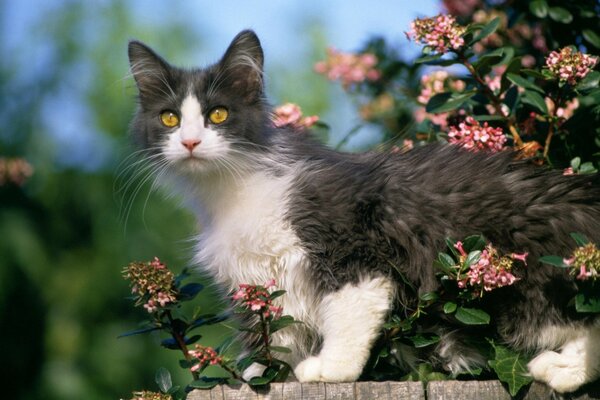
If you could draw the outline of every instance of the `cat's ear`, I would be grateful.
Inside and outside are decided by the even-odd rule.
[[[263,51],[259,40],[256,34],[250,30],[244,30],[235,37],[225,53],[219,64],[231,86],[236,92],[250,100],[255,100],[263,95],[263,64],[264,60]]]
[[[171,79],[171,67],[167,62],[150,48],[144,44],[138,41],[129,41],[128,53],[131,71],[137,85],[141,98],[153,95],[158,95],[168,93]]]

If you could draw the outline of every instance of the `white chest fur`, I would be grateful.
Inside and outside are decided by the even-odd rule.
[[[285,217],[288,204],[287,198],[291,180],[287,177],[273,177],[263,173],[256,173],[243,180],[242,185],[224,191],[213,207],[213,217],[211,223],[205,227],[199,238],[196,261],[202,265],[219,283],[233,290],[239,283],[262,284],[270,279],[275,278],[279,286],[287,286],[292,270],[300,268],[304,257],[299,241]]]

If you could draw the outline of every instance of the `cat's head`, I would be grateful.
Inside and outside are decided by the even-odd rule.
[[[268,139],[269,116],[264,98],[263,79],[263,52],[257,36],[251,31],[244,31],[236,36],[219,62],[204,69],[183,69],[172,66],[147,46],[137,41],[130,42],[128,50],[131,70],[139,91],[139,106],[131,127],[135,142],[149,151],[155,159],[183,171],[199,172],[231,168],[248,161],[249,155],[260,151]]]

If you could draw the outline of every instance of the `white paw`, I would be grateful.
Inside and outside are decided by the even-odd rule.
[[[322,381],[321,377],[322,365],[321,359],[317,357],[309,357],[298,364],[294,370],[294,373],[299,382],[311,382]]]
[[[546,351],[535,358],[528,364],[529,371],[534,379],[544,382],[557,392],[562,393],[571,392],[576,390],[582,385],[588,381],[585,366],[585,361],[579,357],[565,355],[550,351]]]
[[[266,368],[264,365],[257,363],[253,363],[247,368],[243,371],[242,376],[246,381],[247,381],[254,377],[258,377],[262,376],[263,373]]]
[[[336,362],[337,361],[324,360],[320,357],[310,357],[303,361],[295,368],[294,373],[300,382],[313,382],[317,381],[330,382],[349,382],[356,381],[362,371],[361,367],[345,360]]]

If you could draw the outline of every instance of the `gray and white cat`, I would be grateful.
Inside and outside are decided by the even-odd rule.
[[[242,283],[262,284],[272,278],[288,293],[281,299],[285,312],[305,323],[279,332],[273,340],[294,350],[289,360],[299,381],[353,381],[358,379],[389,312],[416,305],[417,295],[440,288],[432,264],[447,237],[460,238],[480,232],[504,253],[528,251],[528,266],[514,270],[518,283],[489,293],[492,314],[501,340],[515,348],[538,354],[528,366],[532,376],[560,392],[570,392],[600,376],[600,323],[575,313],[566,305],[579,288],[566,272],[537,262],[538,257],[549,254],[568,255],[573,247],[569,232],[580,232],[600,243],[600,179],[596,176],[568,176],[513,160],[508,153],[489,155],[464,151],[454,146],[431,145],[402,154],[347,154],[333,151],[290,128],[274,128],[263,90],[263,53],[258,39],[252,31],[243,31],[234,39],[220,62],[203,69],[174,68],[141,42],[129,43],[131,69],[139,90],[139,107],[131,126],[135,141],[146,150],[148,159],[159,167],[163,181],[179,191],[202,225],[194,260],[227,291]],[[484,363],[486,359],[468,346],[469,338],[440,315],[434,327],[443,338],[431,357],[454,374]],[[418,290],[416,294],[401,278],[398,271]],[[404,361],[414,359],[415,355],[403,354]]]

